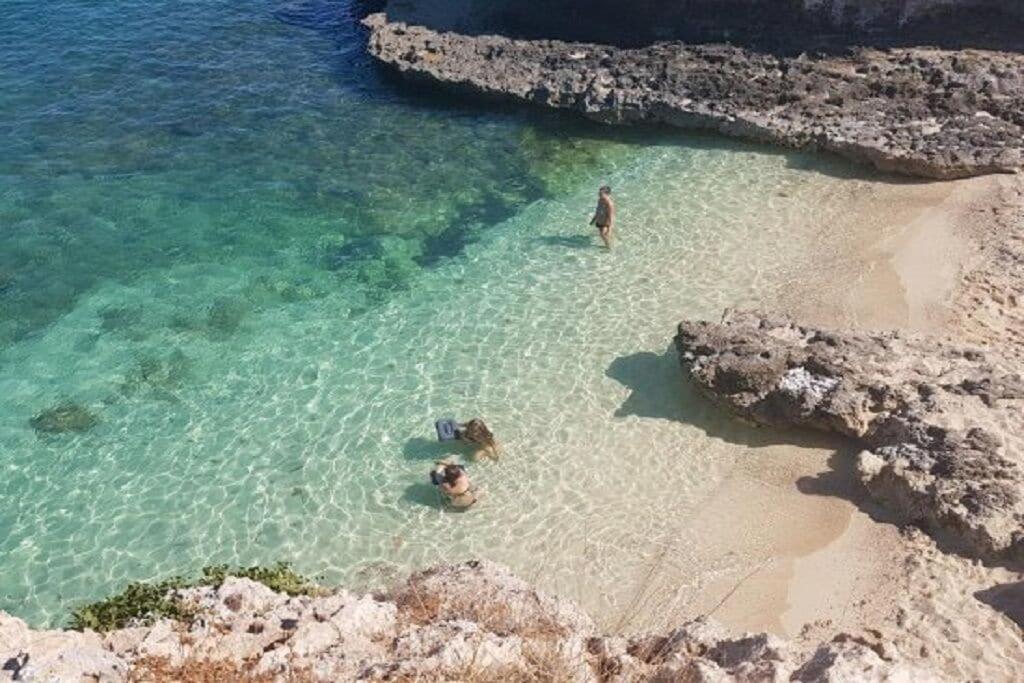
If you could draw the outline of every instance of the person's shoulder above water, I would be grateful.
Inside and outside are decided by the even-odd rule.
[[[430,475],[431,481],[441,492],[449,504],[458,508],[467,508],[476,502],[477,498],[473,491],[468,475],[464,466],[446,461],[439,461]]]
[[[457,433],[460,440],[480,448],[473,454],[474,458],[485,455],[494,459],[498,459],[500,452],[500,446],[493,433],[483,420],[479,418],[474,418],[461,426]]]

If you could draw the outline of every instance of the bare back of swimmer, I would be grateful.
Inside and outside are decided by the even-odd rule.
[[[431,477],[432,482],[440,489],[449,504],[456,508],[468,508],[476,502],[477,498],[471,487],[469,478],[462,466],[449,463],[439,462]]]

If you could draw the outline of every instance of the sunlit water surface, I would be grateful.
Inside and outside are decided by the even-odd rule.
[[[680,135],[610,131],[562,119],[415,94],[381,75],[362,54],[360,34],[345,3],[73,1],[7,2],[0,38],[0,607],[39,624],[61,624],[73,605],[108,594],[130,580],[194,572],[206,564],[287,561],[326,580],[372,585],[424,564],[473,557],[492,558],[607,615],[626,608],[652,564],[685,566],[695,541],[679,529],[734,463],[738,448],[710,435],[729,426],[683,390],[669,348],[675,322],[687,316],[716,316],[724,306],[767,301],[787,290],[817,249],[818,228],[834,219],[843,184],[804,158]],[[485,500],[465,515],[443,512],[426,475],[434,459],[453,453],[434,444],[432,421],[445,415],[486,417],[506,447],[502,461],[469,465]],[[611,183],[620,207],[620,242],[611,254],[601,250],[587,224],[597,185]],[[54,434],[36,431],[29,420],[51,407],[75,404],[98,420],[91,429]]]

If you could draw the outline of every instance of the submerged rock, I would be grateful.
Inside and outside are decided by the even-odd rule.
[[[15,275],[11,272],[0,268],[0,295],[2,295],[9,291],[13,290],[16,280]]]
[[[422,269],[418,261],[423,252],[423,243],[419,240],[390,235],[352,239],[331,253],[330,267],[340,279],[355,283],[369,301],[380,301],[389,292],[404,289]]]
[[[856,439],[865,449],[858,458],[859,473],[871,494],[908,523],[921,523],[953,543],[955,550],[986,559],[1024,559],[1024,457],[1011,446],[1024,432],[1024,380],[997,353],[912,335],[830,331],[801,326],[783,318],[773,318],[754,313],[736,313],[719,322],[681,322],[675,341],[685,373],[707,397],[745,419],[767,425],[821,429]]]
[[[141,388],[148,388],[157,392],[165,392],[176,389],[188,380],[192,369],[193,363],[192,359],[179,349],[175,349],[165,356],[157,355],[144,355],[139,357],[134,367],[130,369],[120,387],[122,394],[131,395]]]
[[[85,432],[99,423],[98,417],[85,407],[74,402],[66,402],[40,412],[29,420],[31,426],[37,433],[56,434],[71,432]]]
[[[207,326],[210,332],[216,335],[230,335],[237,331],[248,312],[248,306],[241,300],[231,297],[219,297],[211,305],[207,312]]]
[[[142,321],[142,311],[141,307],[111,306],[102,309],[99,314],[101,322],[101,330],[104,332],[122,332],[129,333],[135,328],[139,326]]]
[[[480,95],[505,98],[575,112],[605,123],[655,122],[799,148],[827,150],[885,171],[932,178],[952,178],[1015,170],[1024,166],[1024,54],[908,48],[886,50],[854,49],[842,55],[784,57],[727,45],[694,45],[662,43],[636,49],[548,40],[517,40],[491,35],[460,35],[389,21],[385,14],[373,14],[363,21],[370,28],[369,53],[404,76]]]

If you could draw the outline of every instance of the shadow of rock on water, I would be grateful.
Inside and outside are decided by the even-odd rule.
[[[1016,623],[1019,627],[1024,628],[1024,581],[1012,582],[1014,583],[999,584],[974,593],[975,598],[1003,614]]]
[[[406,488],[401,497],[401,501],[438,509],[444,509],[437,489],[433,485],[424,482],[411,484]]]
[[[782,55],[822,52],[842,54],[857,46],[884,48],[907,46],[931,46],[954,49],[1024,50],[1024,40],[1019,29],[1021,12],[1010,0],[1000,3],[964,2],[929,3],[944,6],[920,13],[910,9],[895,11],[895,6],[916,3],[877,2],[876,16],[863,16],[861,22],[841,21],[856,13],[836,8],[859,3],[833,1],[812,3],[781,0],[750,2],[743,12],[732,7],[743,3],[708,0],[624,3],[617,0],[553,0],[544,4],[544,11],[536,12],[532,4],[517,0],[420,0],[413,2],[390,2],[385,6],[390,20],[426,26],[437,31],[451,31],[474,36],[495,34],[524,39],[551,39],[639,47],[660,41],[682,41],[688,43],[726,43]],[[362,13],[381,10],[378,0],[358,0],[354,8]]]
[[[669,349],[661,354],[644,351],[616,358],[605,373],[632,391],[615,413],[615,417],[637,416],[642,418],[672,420],[690,424],[702,430],[709,436],[731,443],[752,447],[762,447],[785,444],[814,448],[838,449],[844,444],[838,437],[820,432],[786,430],[762,426],[754,426],[741,421],[700,394],[683,375],[674,345],[670,345]]]
[[[606,375],[629,388],[632,392],[626,400],[615,412],[616,417],[634,415],[638,417],[686,421],[687,415],[685,404],[684,387],[677,359],[670,351],[660,355],[652,352],[640,352],[616,358],[606,371]]]

